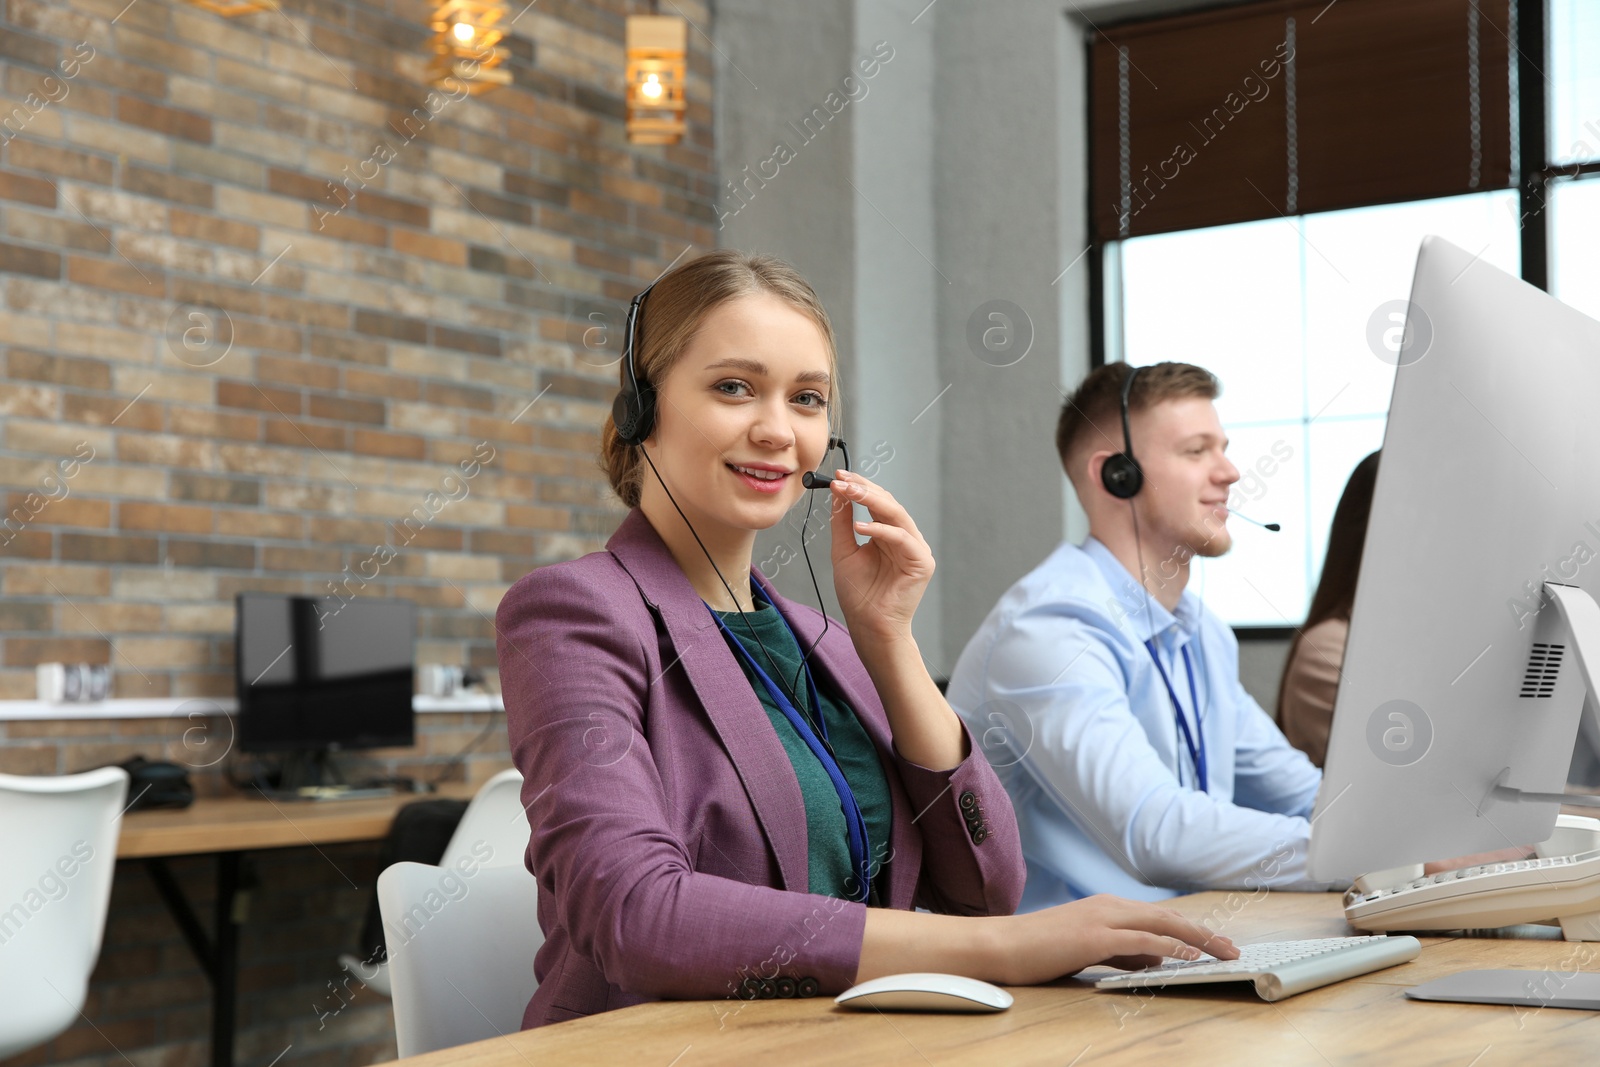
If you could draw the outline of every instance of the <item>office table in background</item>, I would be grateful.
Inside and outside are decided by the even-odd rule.
[[[1095,991],[1088,979],[1067,979],[1048,986],[1011,988],[1016,1003],[1009,1011],[991,1015],[947,1015],[845,1011],[826,997],[798,1000],[656,1002],[397,1061],[403,1067],[527,1067],[531,1064],[650,1064],[666,1067],[763,1063],[924,1067],[949,1065],[1083,1067],[1103,1063],[1127,1067],[1250,1067],[1325,1067],[1349,1064],[1553,1065],[1590,1064],[1600,1059],[1600,1020],[1594,1012],[1409,1001],[1403,989],[1462,970],[1495,968],[1598,969],[1600,945],[1562,942],[1555,928],[1539,928],[1537,938],[1423,938],[1423,954],[1415,961],[1271,1003],[1257,999],[1249,982],[1148,994]],[[1211,892],[1176,899],[1170,906],[1242,942],[1350,935],[1337,894]]]
[[[399,808],[410,801],[437,798],[471,799],[476,787],[465,783],[448,783],[432,794],[402,794],[374,799],[292,802],[240,795],[198,799],[187,809],[134,812],[124,815],[118,845],[118,859],[142,859],[159,892],[208,979],[212,992],[211,1067],[232,1067],[237,996],[239,926],[243,919],[239,880],[240,860],[245,851],[377,840],[385,837]],[[165,862],[168,857],[214,853],[217,857],[215,910],[209,935]],[[338,946],[328,946],[331,957]]]

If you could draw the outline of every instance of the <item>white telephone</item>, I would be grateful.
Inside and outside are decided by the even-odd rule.
[[[1536,859],[1488,864],[1426,876],[1422,864],[1377,872],[1358,878],[1344,898],[1345,915],[1353,927],[1374,932],[1495,928],[1526,923],[1559,923],[1566,941],[1600,941],[1600,819],[1565,814],[1558,816],[1553,836],[1536,847]]]

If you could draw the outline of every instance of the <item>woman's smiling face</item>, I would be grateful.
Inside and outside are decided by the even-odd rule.
[[[645,446],[672,495],[698,530],[703,520],[737,530],[760,531],[774,526],[805,491],[800,475],[815,468],[826,455],[829,432],[828,406],[833,397],[832,362],[823,332],[807,314],[763,291],[725,301],[709,312],[673,367],[657,386],[657,418]],[[654,477],[646,473],[646,491]]]

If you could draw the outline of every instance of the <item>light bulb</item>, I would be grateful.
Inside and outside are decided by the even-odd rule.
[[[649,74],[645,83],[641,86],[640,90],[643,95],[652,99],[659,98],[663,92],[663,88],[659,81],[658,75],[654,74]]]
[[[454,35],[459,41],[468,42],[473,38],[475,32],[474,27],[469,24],[462,22],[458,22],[453,26],[452,31]]]

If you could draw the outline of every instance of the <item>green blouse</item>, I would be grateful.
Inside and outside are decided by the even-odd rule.
[[[851,866],[846,823],[839,796],[824,768],[772,698],[745,658],[734,652],[787,753],[802,792],[807,822],[809,892],[844,899]],[[872,741],[850,707],[817,686],[830,745],[861,810],[867,828],[869,861],[875,872],[873,897],[880,897],[891,828],[891,803],[884,769]],[[802,649],[774,607],[759,601],[754,612],[715,612],[783,692],[799,697],[796,707],[814,720],[815,714],[801,667]],[[750,637],[752,627],[761,644]],[[772,656],[763,655],[762,645]]]

